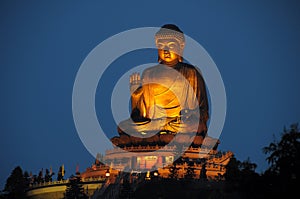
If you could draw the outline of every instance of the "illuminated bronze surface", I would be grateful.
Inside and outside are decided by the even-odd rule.
[[[209,117],[208,110],[208,102],[205,83],[200,73],[197,68],[189,64],[183,62],[182,57],[185,42],[183,33],[174,25],[165,25],[159,30],[155,36],[156,45],[158,49],[158,57],[159,64],[144,70],[141,76],[137,73],[133,73],[130,78],[131,106],[131,118],[120,123],[118,127],[119,134],[125,134],[142,138],[146,137],[153,140],[150,136],[157,134],[196,133],[206,136],[207,127],[207,121]]]

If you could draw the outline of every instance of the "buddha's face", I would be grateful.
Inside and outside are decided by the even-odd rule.
[[[181,56],[180,55],[180,44],[174,39],[159,39],[156,44],[158,49],[158,54],[161,60],[166,64],[173,64],[178,62]]]

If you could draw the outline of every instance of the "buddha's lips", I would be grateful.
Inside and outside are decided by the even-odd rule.
[[[166,58],[170,58],[170,53],[168,52],[166,53],[164,53],[164,57]]]

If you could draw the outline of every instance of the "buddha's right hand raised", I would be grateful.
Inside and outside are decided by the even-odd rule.
[[[130,92],[132,93],[136,90],[141,86],[141,81],[140,74],[138,73],[133,73],[130,77]]]

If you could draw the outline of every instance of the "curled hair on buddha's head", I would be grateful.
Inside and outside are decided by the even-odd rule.
[[[183,33],[179,28],[179,27],[174,24],[166,24],[161,27],[162,28],[168,29]]]
[[[184,35],[182,31],[179,27],[174,24],[166,24],[162,26],[161,27],[157,33],[156,31],[155,38],[156,45],[158,45],[158,40],[161,39],[172,39],[176,40],[179,44],[180,46],[180,50],[179,54],[180,54],[179,58],[179,62],[182,62],[183,60],[182,56],[185,44],[185,39]],[[159,56],[158,58],[158,62],[161,62],[161,60]]]
[[[185,43],[185,38],[183,33],[179,28],[179,27],[173,24],[164,24],[155,35],[155,40],[157,44],[158,39],[173,39],[177,40],[181,47],[181,50],[183,50]]]

